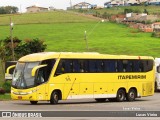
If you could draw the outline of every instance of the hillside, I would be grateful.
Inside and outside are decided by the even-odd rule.
[[[86,17],[82,16],[77,13],[77,14],[72,12],[62,11],[53,11],[51,12],[34,13],[15,14],[11,15],[0,15],[0,25],[8,25],[10,22],[10,16],[12,19],[13,23],[17,25],[18,24],[42,24],[46,23],[44,24],[59,23],[67,23],[84,22],[93,22],[97,20],[89,17]]]
[[[44,40],[47,45],[47,51],[86,51],[86,48],[84,38],[84,32],[87,31],[87,39],[89,47],[89,51],[111,54],[116,54],[139,55],[148,55],[158,57],[160,57],[158,44],[160,39],[151,37],[151,33],[144,33],[134,29],[128,28],[127,26],[119,24],[107,22],[106,21],[102,23],[101,20],[93,19],[94,18],[84,16],[74,13],[62,11],[54,11],[54,12],[30,14],[26,14],[16,15],[12,16],[13,22],[15,25],[13,29],[13,36],[16,36],[22,40],[30,38],[39,38]],[[3,39],[10,35],[9,26],[4,24],[6,24],[9,22],[9,15],[4,16],[0,16],[1,20],[0,33],[0,39]]]

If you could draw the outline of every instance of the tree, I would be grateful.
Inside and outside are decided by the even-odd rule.
[[[5,74],[4,68],[3,64],[5,60],[5,47],[3,46],[3,42],[4,41],[0,40],[0,60],[1,64],[0,62],[1,67],[0,65],[1,68],[0,69],[2,69],[3,75]],[[3,77],[4,77],[5,76],[3,76]]]
[[[18,13],[18,8],[14,6],[4,6],[6,7],[3,6],[1,7],[0,8],[0,14],[11,14]]]
[[[144,14],[145,12],[148,16],[148,12],[147,9],[144,9]]]
[[[124,14],[134,12],[132,11],[134,10],[130,9],[125,8],[124,10]]]
[[[3,40],[3,44],[5,48],[5,59],[8,60],[12,60],[12,48],[11,37],[8,37]],[[19,39],[20,38],[14,37],[13,40],[13,45],[14,49],[23,41]]]
[[[33,53],[42,52],[46,49],[47,45],[44,42],[44,41],[37,38],[33,39],[28,39],[23,41],[16,37],[14,37],[13,40],[14,47],[15,53],[15,57],[17,61],[20,57],[21,57],[25,55]],[[12,56],[11,47],[12,49],[11,41],[10,37],[8,37],[5,39],[0,41],[1,45],[0,43],[0,58],[3,58],[5,62],[6,61],[12,60]]]
[[[37,38],[35,39],[30,39],[23,41],[16,37],[14,37],[13,39],[15,54],[16,61],[17,60],[21,57],[25,55],[33,53],[42,52],[46,49],[47,45],[43,43],[45,42]],[[7,60],[8,61],[12,60],[11,44],[11,40],[10,37],[5,38],[4,40],[0,40],[0,60],[1,64],[0,65],[0,70],[1,68],[3,72],[4,73],[0,75],[3,75],[3,79],[4,77],[5,72],[4,68],[4,64]]]
[[[33,53],[43,52],[46,48],[47,46],[48,45],[44,44],[44,41],[37,38],[33,39],[27,39],[15,48],[16,58],[18,58],[25,55]]]

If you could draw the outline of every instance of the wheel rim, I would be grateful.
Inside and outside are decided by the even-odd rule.
[[[121,94],[120,92],[118,96],[120,100],[123,100],[124,99],[124,95],[122,91]]]
[[[130,98],[134,99],[135,98],[135,94],[132,90],[132,93],[131,91],[129,95],[130,97]]]
[[[58,95],[56,93],[54,96],[54,101],[57,102],[58,100]]]

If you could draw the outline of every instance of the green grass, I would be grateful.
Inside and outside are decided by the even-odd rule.
[[[31,38],[35,38],[37,37],[44,40],[47,45],[48,46],[46,51],[71,51],[75,52],[80,51],[86,51],[86,48],[84,38],[84,32],[86,29],[87,33],[87,38],[89,47],[89,51],[104,53],[109,54],[117,54],[138,55],[147,55],[156,57],[160,57],[159,53],[160,49],[159,45],[160,39],[151,37],[151,33],[146,33],[140,32],[137,30],[126,27],[128,26],[112,23],[106,22],[102,23],[92,22],[88,22],[84,23],[64,23],[42,24],[37,24],[21,25],[17,25],[14,27],[13,34],[21,39]],[[0,38],[3,39],[9,36],[9,26],[1,26],[0,29]]]
[[[27,14],[29,13],[20,14],[6,15],[0,15],[0,25],[9,25],[10,21],[10,17],[11,17],[13,22],[15,25],[20,24],[41,24],[48,23],[46,24],[57,23],[67,23],[65,22],[69,23],[84,22],[90,22],[97,21],[88,17],[84,17],[77,15],[75,15],[77,14],[72,12],[66,11],[53,11],[51,12],[34,13]]]
[[[5,95],[0,95],[0,101],[3,100],[11,100],[11,95],[9,94],[3,94]]]

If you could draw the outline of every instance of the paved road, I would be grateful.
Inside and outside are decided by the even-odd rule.
[[[47,111],[160,111],[160,93],[155,93],[154,96],[144,97],[136,99],[136,101],[132,102],[111,102],[107,101],[103,103],[98,103],[93,99],[74,100],[59,101],[59,104],[57,105],[52,105],[48,102],[47,101],[43,102],[40,102],[36,105],[32,105],[27,101],[0,101],[0,111],[12,111],[16,110],[21,111],[31,111],[29,110],[36,111],[42,111],[40,110]],[[97,119],[95,118],[88,118],[85,117],[81,118],[66,118],[64,119],[69,119],[76,120],[76,119],[80,120]],[[127,120],[133,119],[135,118],[130,118],[122,117],[124,118],[119,118],[117,119]],[[153,120],[157,120],[159,119],[155,117],[151,119]],[[148,120],[152,118],[148,118],[144,117],[143,119]],[[55,118],[58,120],[64,118]],[[117,118],[108,118],[111,119],[115,119]],[[107,119],[105,118],[100,118],[103,119]],[[18,120],[17,117],[16,120]],[[136,118],[134,119],[136,120]],[[126,113],[127,115],[127,112]]]
[[[117,110],[121,111],[123,110],[127,110],[127,108],[131,108],[134,110],[160,110],[160,93],[155,93],[154,96],[144,97],[136,99],[136,101],[132,102],[111,102],[107,101],[103,103],[98,103],[93,99],[74,100],[59,101],[59,104],[57,105],[52,105],[48,102],[47,101],[43,102],[41,101],[36,105],[31,105],[29,101],[0,101],[0,110],[50,110],[54,111],[59,110],[78,110],[76,111],[83,110],[93,110],[91,111],[100,110],[109,110],[109,111],[113,110]]]

